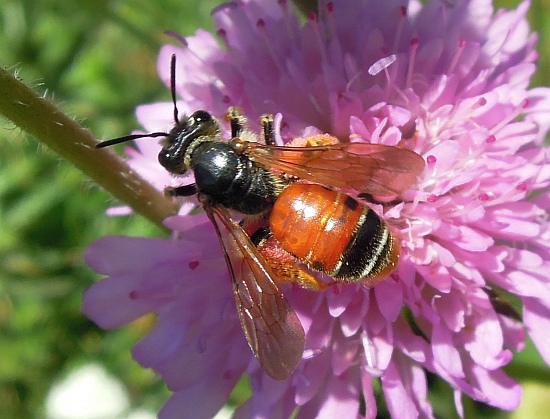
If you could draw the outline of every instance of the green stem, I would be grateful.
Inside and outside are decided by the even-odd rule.
[[[41,141],[61,156],[69,161],[114,196],[130,206],[137,212],[162,227],[162,222],[167,216],[174,215],[177,211],[176,205],[131,169],[123,159],[109,149],[95,149],[97,141],[92,134],[66,115],[52,103],[39,95],[5,70],[0,68],[0,112],[18,126]]]

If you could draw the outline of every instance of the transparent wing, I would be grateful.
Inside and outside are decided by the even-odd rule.
[[[344,143],[307,147],[271,146],[255,143],[248,143],[249,156],[256,162],[266,167],[276,169],[309,181],[340,189],[353,189],[361,193],[367,193],[377,196],[387,196],[399,194],[414,184],[425,166],[424,159],[412,150],[379,144],[355,143]]]
[[[302,356],[305,343],[304,331],[297,316],[273,279],[274,274],[242,228],[232,220],[227,210],[221,206],[205,206],[205,210],[214,225],[221,243],[232,280],[237,309],[242,327],[249,345],[265,372],[277,381],[287,379],[296,367]]]

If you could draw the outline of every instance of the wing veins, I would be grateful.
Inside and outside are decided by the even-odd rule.
[[[375,195],[386,195],[399,194],[410,187],[424,168],[425,164],[423,158],[411,150],[402,148],[377,144],[357,143],[349,143],[307,147],[271,146],[255,143],[249,145],[249,156],[256,162],[268,168],[273,168],[309,181],[340,189],[353,189],[361,193],[369,193]]]
[[[297,316],[273,279],[274,275],[269,267],[257,250],[244,230],[232,220],[227,210],[221,206],[205,206],[206,211],[216,230],[232,280],[237,309],[242,326],[249,345],[265,371],[274,379],[282,380],[288,378],[302,357],[305,342],[304,331]]]

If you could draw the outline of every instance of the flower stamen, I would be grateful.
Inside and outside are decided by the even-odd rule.
[[[393,63],[395,62],[397,58],[395,54],[390,55],[382,58],[378,60],[368,68],[368,73],[373,76],[377,75],[380,71],[385,70]],[[388,84],[389,82],[389,74],[386,70],[386,74],[388,78]]]
[[[293,39],[292,40],[296,39],[296,32],[293,30],[295,27],[291,18],[290,10],[288,6],[288,1],[286,0],[278,0],[277,2],[281,9],[283,17],[284,15],[284,20],[286,29],[289,39]]]
[[[397,24],[396,32],[393,45],[392,47],[392,51],[397,51],[398,49],[399,42],[400,42],[404,26],[407,20],[407,7],[405,6],[401,6],[400,8],[398,21]]]
[[[308,21],[308,25],[311,25],[314,32],[316,36],[318,50],[321,56],[321,60],[324,62],[327,62],[327,58],[326,51],[322,35],[320,29],[317,16],[315,12],[311,11],[307,17]]]
[[[405,85],[406,88],[412,88],[412,77],[414,69],[416,54],[419,46],[419,42],[418,38],[414,38],[409,43],[410,47],[410,51],[409,55],[408,66]]]
[[[326,20],[328,24],[328,31],[327,36],[329,40],[333,39],[333,34],[335,39],[337,36],[334,23],[334,3],[331,1],[329,1],[326,6]]]
[[[452,61],[449,66],[447,73],[451,73],[454,71],[457,64],[465,48],[466,43],[465,39],[461,37],[460,39],[459,37],[457,49]]]
[[[504,127],[509,124],[522,114],[529,105],[529,99],[524,99],[519,105],[514,108],[512,112],[511,112],[496,125],[489,131],[494,134]]]
[[[226,30],[222,28],[218,28],[216,31],[216,33],[224,45],[227,51],[228,50],[230,50],[228,41],[227,34]]]
[[[428,155],[426,159],[428,166],[433,167],[437,161],[437,158],[433,155]]]
[[[524,192],[527,191],[528,187],[527,183],[526,182],[522,182],[517,185],[516,186],[516,190]]]
[[[280,73],[284,73],[285,69],[279,58],[282,55],[276,53],[273,48],[273,44],[269,38],[269,34],[267,33],[265,19],[259,18],[256,23],[256,26],[260,33],[261,33],[265,49],[270,55],[272,60],[276,66]]]
[[[483,192],[478,195],[478,199],[483,202],[486,202],[490,200],[490,196],[487,193]]]

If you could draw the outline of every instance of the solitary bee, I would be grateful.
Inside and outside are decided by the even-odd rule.
[[[172,174],[181,175],[192,169],[196,183],[165,189],[170,196],[187,196],[196,195],[216,230],[232,280],[237,309],[242,327],[250,347],[266,373],[276,380],[288,379],[302,357],[305,341],[304,332],[298,317],[280,290],[280,283],[295,282],[312,289],[324,289],[328,284],[319,280],[313,271],[321,272],[341,283],[363,281],[371,285],[391,274],[397,267],[399,256],[399,244],[386,223],[370,208],[343,191],[350,191],[380,197],[398,195],[413,185],[425,165],[423,158],[411,150],[378,144],[354,143],[341,143],[328,134],[304,139],[305,146],[275,146],[273,117],[265,114],[261,119],[263,143],[245,127],[245,119],[236,107],[230,108],[226,116],[231,128],[231,139],[222,138],[220,122],[207,111],[199,110],[187,117],[179,119],[175,96],[175,59],[173,55],[171,65],[171,86],[175,125],[170,132],[131,135],[102,142],[96,147],[103,147],[143,137],[162,137],[163,147],[158,156],[160,164]],[[241,225],[232,219],[229,210],[244,214],[244,221]]]

